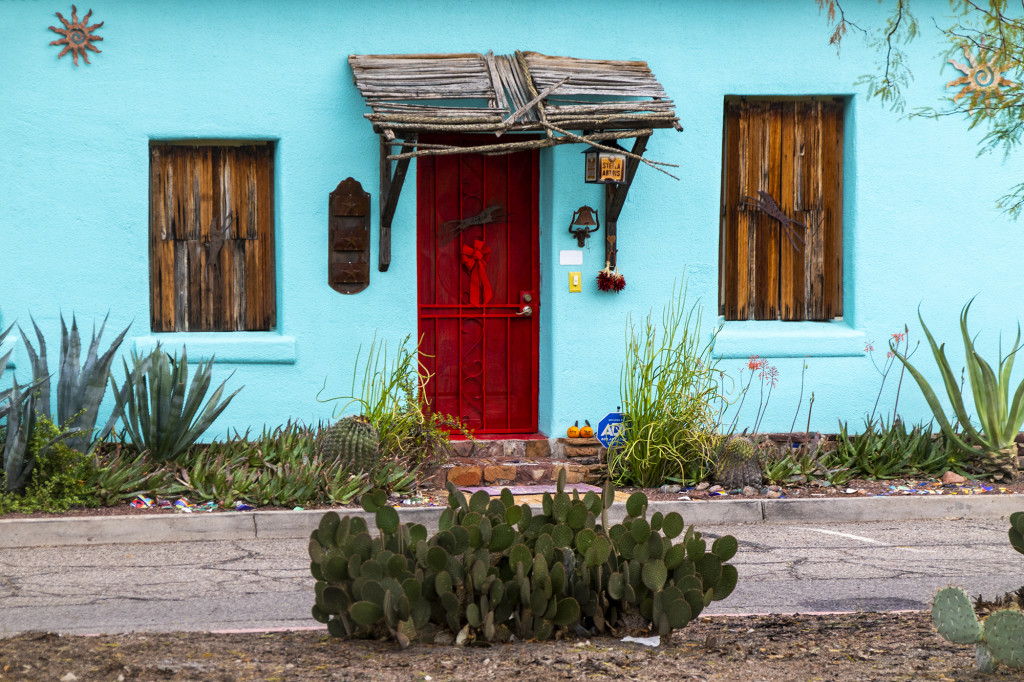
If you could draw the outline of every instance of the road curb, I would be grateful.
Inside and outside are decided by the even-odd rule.
[[[126,543],[156,543],[219,540],[288,539],[305,538],[317,525],[325,510],[238,512],[159,515],[10,519],[0,519],[0,549],[51,546],[69,546]],[[797,523],[808,524],[954,519],[995,519],[1008,517],[1013,511],[1024,510],[1024,495],[993,495],[989,496],[918,496],[810,499],[683,501],[655,501],[650,503],[649,512],[679,512],[687,523],[697,526],[771,523],[778,524]],[[444,507],[399,507],[402,522],[433,525]],[[625,515],[625,505],[617,502],[609,511],[609,522],[620,521]],[[339,509],[338,513],[363,516],[373,525],[373,515],[357,509]]]

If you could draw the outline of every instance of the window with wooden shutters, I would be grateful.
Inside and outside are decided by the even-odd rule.
[[[274,144],[268,142],[224,143],[191,142],[150,144],[150,269],[151,325],[153,331],[253,331],[274,329],[276,322],[273,177]]]
[[[727,320],[827,320],[842,316],[842,222],[843,102],[840,98],[786,99],[726,98],[724,116],[719,299],[720,314]]]

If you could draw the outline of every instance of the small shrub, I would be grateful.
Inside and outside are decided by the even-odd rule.
[[[73,506],[94,506],[94,497],[87,481],[92,471],[91,459],[86,455],[73,449],[61,440],[67,437],[67,431],[62,430],[46,417],[37,416],[27,449],[27,459],[33,463],[30,476],[22,492],[9,491],[0,497],[0,513],[16,512],[29,513],[38,511],[49,512],[62,512]]]

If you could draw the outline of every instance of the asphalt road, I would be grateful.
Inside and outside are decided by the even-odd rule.
[[[0,549],[0,636],[35,630],[80,634],[138,631],[214,630],[315,627],[309,613],[313,598],[305,540],[244,540]],[[1007,543],[1007,521],[944,521],[774,525],[767,524],[697,527],[709,537],[732,533],[741,543],[735,560],[740,576],[736,591],[726,600],[714,603],[705,613],[800,613],[834,611],[879,611],[929,608],[931,596],[944,584],[959,584],[971,594],[991,597],[1020,587],[1024,558]]]

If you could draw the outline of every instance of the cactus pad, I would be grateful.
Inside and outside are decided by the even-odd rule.
[[[984,622],[984,638],[989,650],[996,661],[1015,669],[1024,669],[1024,613],[1014,610],[1000,610],[988,616]]]
[[[982,642],[983,636],[983,628],[975,613],[969,597],[961,588],[949,586],[940,590],[934,597],[932,611],[933,621],[940,635],[952,642],[960,644],[969,644]]]
[[[1010,515],[1010,522],[1011,526],[1009,532],[1009,537],[1011,545],[1018,552],[1024,554],[1024,511],[1019,511]]]

